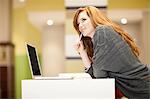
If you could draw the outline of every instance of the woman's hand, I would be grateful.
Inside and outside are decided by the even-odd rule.
[[[83,42],[82,41],[78,41],[78,42],[74,44],[74,47],[78,53],[79,53],[81,58],[84,65],[84,67],[89,68],[90,68],[91,64],[91,62],[89,58],[85,49],[84,50]]]
[[[83,43],[82,41],[78,41],[78,42],[74,44],[74,47],[75,49],[79,54],[83,52],[84,50],[85,52],[84,48]]]

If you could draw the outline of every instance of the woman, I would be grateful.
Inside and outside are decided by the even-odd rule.
[[[116,82],[116,89],[117,89],[126,97],[130,99],[150,99],[150,71],[147,66],[141,63],[138,57],[139,55],[139,50],[137,46],[134,41],[129,34],[124,31],[116,24],[109,19],[103,14],[100,11],[100,10],[95,7],[91,6],[88,6],[84,8],[79,8],[76,12],[74,17],[73,22],[74,27],[79,35],[80,40],[79,41],[75,46],[76,51],[77,50],[81,57],[87,73],[88,73],[94,78],[115,78]]]

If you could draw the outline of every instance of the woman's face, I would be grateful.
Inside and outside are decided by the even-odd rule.
[[[95,31],[95,30],[94,26],[93,26],[91,21],[89,17],[86,12],[87,11],[84,11],[80,12],[80,13],[78,17],[77,22],[79,30],[84,36],[88,36],[92,37]]]

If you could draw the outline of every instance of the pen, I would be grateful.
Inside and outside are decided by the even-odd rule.
[[[80,42],[83,35],[81,32],[79,39]]]

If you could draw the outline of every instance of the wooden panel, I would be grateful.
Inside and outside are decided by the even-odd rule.
[[[0,81],[1,95],[0,99],[14,99],[14,70],[13,66],[0,66]]]
[[[1,86],[0,84],[1,88],[1,98],[8,98],[7,95],[8,97],[7,89],[8,91],[7,80],[7,68],[5,66],[1,66],[0,69],[0,82]]]

